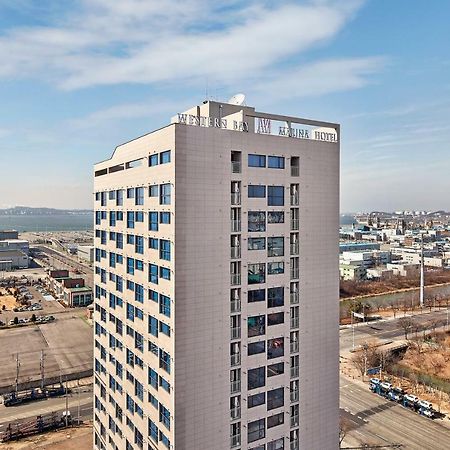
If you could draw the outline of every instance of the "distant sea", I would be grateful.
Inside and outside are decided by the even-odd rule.
[[[62,214],[60,215],[0,215],[0,230],[7,230],[12,229],[23,232],[26,231],[32,232],[41,231],[79,231],[92,230],[94,218],[92,214],[76,214],[68,215]]]

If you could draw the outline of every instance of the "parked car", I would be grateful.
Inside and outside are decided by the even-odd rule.
[[[402,401],[405,394],[404,390],[398,387],[393,387],[388,394],[388,398],[393,401],[400,402]]]
[[[417,403],[418,406],[422,408],[430,410],[431,408],[432,410],[432,404],[430,402],[423,400],[419,400]]]

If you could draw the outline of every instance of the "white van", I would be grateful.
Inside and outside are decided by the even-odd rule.
[[[430,402],[423,400],[419,400],[418,402],[418,406],[425,409],[432,409],[432,404]]]

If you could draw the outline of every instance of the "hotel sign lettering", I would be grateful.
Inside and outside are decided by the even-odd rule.
[[[204,127],[212,127],[216,128],[231,129],[237,131],[249,132],[248,122],[236,121],[237,120],[229,121],[227,119],[187,114],[182,114],[178,113],[178,122],[181,124]]]

